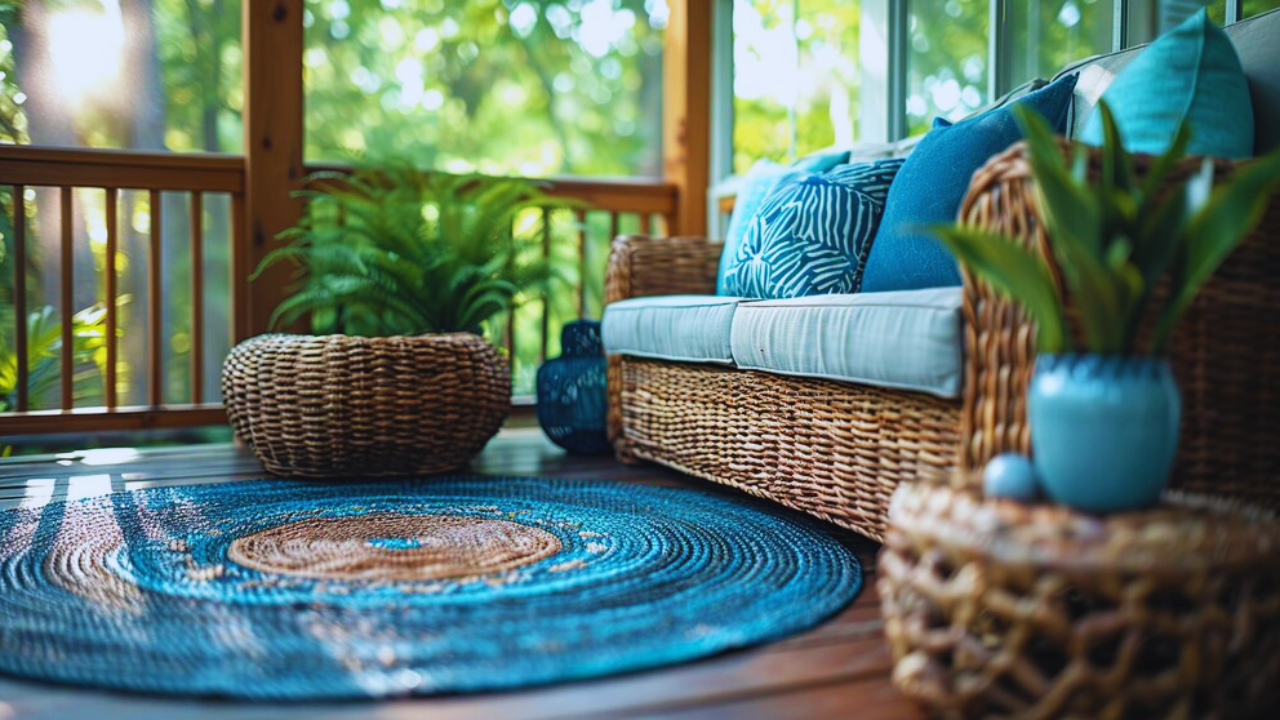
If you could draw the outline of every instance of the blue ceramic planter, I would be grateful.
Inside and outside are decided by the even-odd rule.
[[[565,324],[561,338],[562,356],[545,362],[537,371],[537,416],[540,425],[551,440],[571,453],[580,454],[604,454],[613,451],[607,437],[607,374],[599,321],[581,320]]]
[[[1144,508],[1156,503],[1167,483],[1177,447],[1181,407],[1179,392],[1167,360],[1141,357],[1121,358],[1092,355],[1044,355],[1039,355],[1029,391],[1028,411],[1035,468],[1050,499],[1084,511],[1107,512]]]

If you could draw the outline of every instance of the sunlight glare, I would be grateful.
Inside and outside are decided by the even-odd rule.
[[[101,12],[79,8],[57,13],[49,20],[48,33],[51,60],[54,77],[65,98],[72,103],[82,102],[90,93],[110,84],[117,76],[120,70],[124,45],[124,30],[118,0],[104,0]]]

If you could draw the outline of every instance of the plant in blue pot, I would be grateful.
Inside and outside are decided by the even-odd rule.
[[[1027,409],[1035,474],[1049,499],[1084,511],[1108,512],[1138,509],[1157,503],[1168,481],[1177,448],[1181,414],[1180,393],[1165,352],[1175,325],[1220,264],[1260,221],[1271,195],[1280,189],[1280,152],[1234,166],[1183,158],[1191,130],[1182,126],[1165,154],[1137,159],[1126,151],[1111,112],[1104,103],[1099,106],[1106,139],[1101,149],[1069,144],[1053,136],[1046,123],[1032,111],[1017,108],[1039,207],[1051,250],[1045,255],[1010,237],[965,224],[935,228],[936,234],[970,272],[1020,304],[1036,322],[1039,354],[1029,388]],[[1073,306],[1069,324],[1066,300]]]

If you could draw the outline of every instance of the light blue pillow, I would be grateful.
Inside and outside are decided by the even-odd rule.
[[[1127,148],[1134,152],[1157,154],[1166,151],[1183,119],[1189,121],[1192,133],[1188,147],[1189,154],[1238,159],[1253,155],[1254,115],[1247,79],[1236,51],[1229,37],[1208,19],[1204,9],[1149,45],[1117,76],[1102,96],[1112,110]],[[1101,145],[1104,139],[1100,111],[1095,109],[1079,138],[1088,144]]]
[[[775,299],[853,292],[872,240],[879,225],[891,184],[904,160],[890,159],[884,161],[841,166],[822,174],[808,174],[787,179],[775,187],[752,219],[725,272],[726,291],[733,296]]]
[[[743,183],[736,196],[734,206],[726,232],[717,275],[716,294],[722,296],[733,295],[726,289],[725,278],[729,262],[736,254],[752,218],[760,208],[771,191],[782,181],[795,176],[804,175],[803,171],[778,164],[768,160],[761,160],[754,165],[743,178]]]
[[[852,153],[850,149],[826,148],[801,157],[792,164],[793,169],[816,173],[829,171],[838,166],[848,164]]]
[[[1013,102],[952,125],[940,118],[907,158],[890,191],[882,226],[868,254],[867,264],[857,292],[877,292],[961,285],[957,260],[929,233],[928,226],[955,221],[974,172],[994,156],[1022,137],[1011,108],[1020,104],[1038,111],[1059,134],[1065,129],[1077,76],[1072,73]]]

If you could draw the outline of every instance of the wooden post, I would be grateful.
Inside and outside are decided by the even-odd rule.
[[[704,235],[707,231],[707,189],[710,183],[710,141],[712,33],[713,3],[703,0],[672,0],[666,35],[664,70],[663,146],[665,178],[679,188],[672,235]]]
[[[245,186],[245,244],[232,265],[243,283],[272,245],[276,235],[297,222],[303,207],[290,194],[301,186],[303,175],[303,89],[302,74],[303,32],[303,0],[256,0],[243,3],[244,78],[246,98],[244,110]],[[281,299],[288,284],[288,269],[280,265],[250,284],[244,308],[239,308],[241,326],[255,334],[266,331],[269,317]]]

